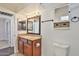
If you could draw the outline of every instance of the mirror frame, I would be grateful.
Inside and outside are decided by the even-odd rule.
[[[41,16],[39,15],[40,16],[36,16],[28,18],[27,19],[27,34],[32,34],[41,35]],[[32,19],[36,19],[34,18],[38,18],[39,22],[39,33],[32,33],[28,32],[28,20]]]

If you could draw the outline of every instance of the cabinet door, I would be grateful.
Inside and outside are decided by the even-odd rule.
[[[34,41],[33,42],[33,56],[41,56],[41,39],[39,39]]]
[[[21,38],[18,40],[18,48],[19,52],[23,54],[23,42]]]
[[[24,55],[28,56],[32,56],[32,42],[33,41],[28,41],[26,44],[24,41]],[[30,42],[30,44],[28,43],[29,42]]]

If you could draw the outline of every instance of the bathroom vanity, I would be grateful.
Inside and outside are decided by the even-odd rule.
[[[20,53],[26,56],[41,56],[41,36],[40,35],[36,35],[28,34],[25,35],[21,34],[23,35],[18,35],[18,49],[19,53]]]
[[[41,40],[42,38],[40,34],[41,34],[41,16],[33,16],[35,17],[28,18],[27,21],[27,34],[18,34],[18,49],[19,53],[21,53],[26,56],[41,56]]]

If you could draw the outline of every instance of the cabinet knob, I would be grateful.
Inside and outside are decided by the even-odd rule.
[[[36,47],[39,47],[40,45],[40,43],[36,43]]]

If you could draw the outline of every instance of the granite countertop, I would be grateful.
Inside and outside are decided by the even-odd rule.
[[[32,40],[37,40],[42,38],[42,36],[40,35],[28,34],[19,34],[18,36],[25,39],[31,40],[34,41]]]

